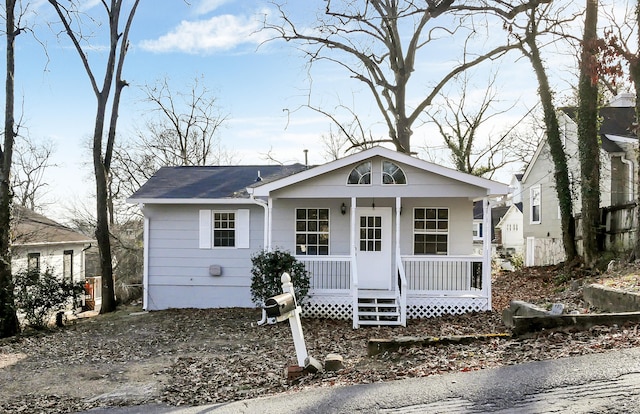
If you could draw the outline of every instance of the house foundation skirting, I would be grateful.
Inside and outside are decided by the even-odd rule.
[[[325,295],[311,294],[306,298],[302,304],[302,317],[309,318],[334,319],[343,320],[351,320],[353,314],[352,309],[353,298],[350,293],[349,294]]]
[[[407,299],[407,319],[415,319],[436,317],[444,315],[453,315],[490,310],[488,298],[473,296],[429,296],[421,295],[412,297],[410,293]],[[323,294],[315,294],[312,291],[302,304],[302,316],[308,318],[316,318],[346,320],[352,320],[352,314],[353,296],[349,293],[341,292],[335,295]]]
[[[430,318],[445,315],[455,315],[473,312],[477,312],[490,310],[488,298],[484,297],[415,297],[409,296],[407,299],[407,319]]]

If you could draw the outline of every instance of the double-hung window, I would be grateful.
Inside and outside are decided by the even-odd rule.
[[[421,208],[414,208],[414,223],[413,227],[414,231],[414,254],[431,254],[444,255],[448,254],[449,212],[448,208]]]
[[[329,255],[329,209],[325,208],[296,208],[296,214],[295,227],[296,255]]]
[[[235,247],[235,212],[221,212],[213,211],[213,247]]]
[[[220,248],[249,248],[250,244],[249,224],[250,213],[250,209],[239,209],[235,210],[199,210],[199,248],[203,249]]]
[[[530,188],[530,224],[537,224],[541,223],[541,190],[539,185],[534,187]]]
[[[63,250],[63,277],[65,281],[69,282],[73,282],[73,254],[74,254],[73,250]]]
[[[40,253],[28,253],[27,264],[27,270],[30,272],[40,273]]]
[[[479,223],[475,222],[477,223],[473,223],[473,240],[482,240],[483,238],[483,223]]]

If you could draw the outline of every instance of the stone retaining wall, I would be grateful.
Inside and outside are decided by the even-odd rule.
[[[640,311],[640,294],[613,289],[599,284],[592,284],[585,287],[583,291],[584,300],[592,306],[600,310],[607,312],[635,312]]]

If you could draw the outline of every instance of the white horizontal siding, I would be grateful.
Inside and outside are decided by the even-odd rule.
[[[64,251],[69,250],[73,250],[73,281],[78,282],[84,280],[85,276],[84,257],[84,252],[85,244],[71,244],[61,244],[41,246],[29,246],[27,247],[17,246],[12,249],[12,271],[13,273],[27,269],[27,258],[29,253],[40,253],[40,267],[42,273],[48,268],[51,269],[54,275],[61,277],[63,273],[63,263]]]
[[[256,307],[251,301],[249,289],[245,287],[226,287],[223,289],[216,287],[209,287],[177,285],[159,286],[155,285],[149,287],[147,307],[148,310],[160,310],[172,308],[214,308],[237,307]]]
[[[187,307],[206,308],[241,306],[251,306],[249,288],[251,281],[251,255],[262,249],[263,243],[264,208],[257,206],[249,206],[245,205],[230,205],[219,206],[209,205],[177,206],[169,205],[150,205],[145,208],[145,213],[149,219],[148,262],[148,309],[183,308]],[[199,248],[200,233],[199,228],[200,210],[216,210],[218,209],[227,211],[245,209],[249,209],[250,229],[249,248]],[[219,265],[222,270],[222,276],[211,276],[208,269],[212,265]]]

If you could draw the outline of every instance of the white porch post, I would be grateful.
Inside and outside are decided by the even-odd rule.
[[[395,252],[398,253],[400,252],[400,227],[401,207],[402,209],[401,202],[401,197],[396,197],[396,218],[395,235],[396,239],[395,246]],[[397,264],[396,267],[396,275],[397,273]],[[399,259],[397,256],[396,261]]]
[[[350,247],[351,269],[352,274],[351,279],[352,307],[352,318],[353,328],[356,329],[359,327],[358,320],[358,276],[356,256],[356,197],[351,197],[350,222]]]
[[[265,220],[266,225],[265,230],[265,250],[270,252],[272,249],[272,229],[273,205],[273,201],[270,196],[268,199],[268,208],[264,210],[268,217],[266,221]]]
[[[143,231],[143,309],[148,311],[149,291],[149,237],[149,219],[145,214],[144,218]],[[140,208],[143,210],[143,207]]]
[[[491,210],[488,196],[482,199],[483,207],[483,255],[482,278],[482,289],[488,300],[488,310],[491,310],[492,306],[491,289],[491,241],[492,229]]]
[[[402,326],[406,326],[407,308],[406,304],[407,294],[405,280],[404,269],[402,268],[400,243],[401,237],[401,212],[402,208],[401,201],[401,197],[396,197],[396,215],[395,237],[396,241],[395,244],[395,271],[393,275],[394,279],[394,283],[400,290],[400,295],[399,297],[400,301],[399,305],[400,309],[400,321]],[[397,279],[400,273],[400,285],[398,285]]]

